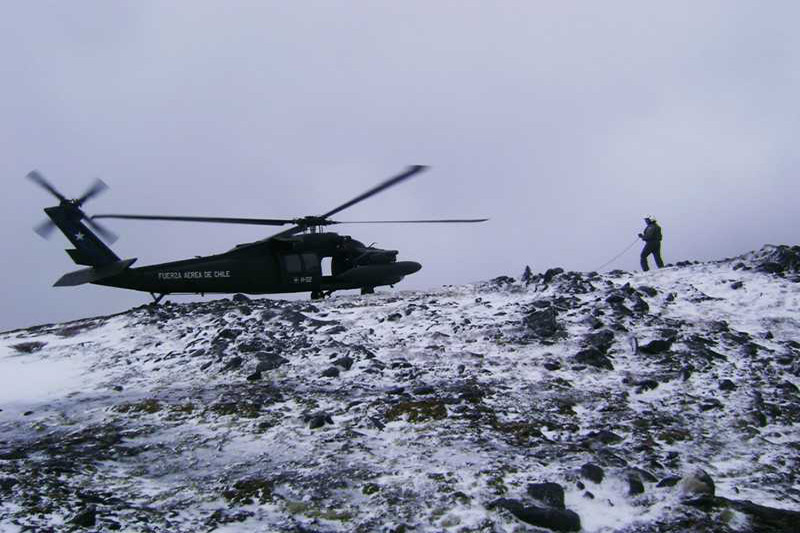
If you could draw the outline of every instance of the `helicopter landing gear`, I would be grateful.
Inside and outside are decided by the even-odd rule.
[[[374,287],[364,287],[362,288],[361,289],[361,295],[374,294],[375,290],[374,291]]]
[[[324,299],[325,295],[322,291],[312,291],[310,296],[311,300],[320,300]]]
[[[157,295],[156,297],[156,293],[150,293],[151,296],[154,300],[153,305],[159,305],[160,302],[167,293],[162,293]]]

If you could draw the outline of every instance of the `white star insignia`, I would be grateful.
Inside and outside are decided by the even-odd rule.
[[[80,241],[84,239],[84,234],[81,232],[80,232],[75,235],[76,240]]]

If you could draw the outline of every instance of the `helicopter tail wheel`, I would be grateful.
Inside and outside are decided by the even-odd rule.
[[[374,291],[374,287],[365,287],[361,289],[361,295],[374,294],[375,290]]]

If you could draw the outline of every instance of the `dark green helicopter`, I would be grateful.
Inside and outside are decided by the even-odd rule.
[[[338,290],[360,289],[362,294],[373,293],[375,287],[393,285],[422,267],[417,261],[397,261],[398,251],[378,249],[347,236],[323,231],[325,226],[344,223],[469,223],[482,222],[489,219],[408,220],[389,220],[346,222],[333,221],[330,217],[419,173],[428,167],[413,166],[325,214],[292,219],[274,219],[106,214],[88,217],[81,208],[86,201],[108,188],[99,178],[82,197],[68,200],[36,171],[29,172],[28,177],[59,199],[59,205],[43,209],[50,218],[34,230],[45,238],[57,226],[75,248],[66,250],[75,263],[89,267],[64,274],[53,286],[74,286],[88,283],[149,292],[157,304],[167,294],[245,293],[256,294],[310,292],[312,300],[322,298]],[[136,268],[130,267],[137,259],[120,259],[101,239],[113,244],[117,236],[97,222],[101,218],[203,222],[275,226],[292,225],[288,229],[259,241],[239,245],[224,253]],[[331,258],[329,275],[323,274],[322,263],[323,258]]]

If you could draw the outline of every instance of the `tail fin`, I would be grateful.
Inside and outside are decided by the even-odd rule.
[[[107,246],[82,222],[83,214],[80,209],[68,203],[63,203],[58,206],[47,208],[44,211],[75,248],[66,250],[75,263],[88,266],[97,267],[107,266],[120,261],[119,257]]]

